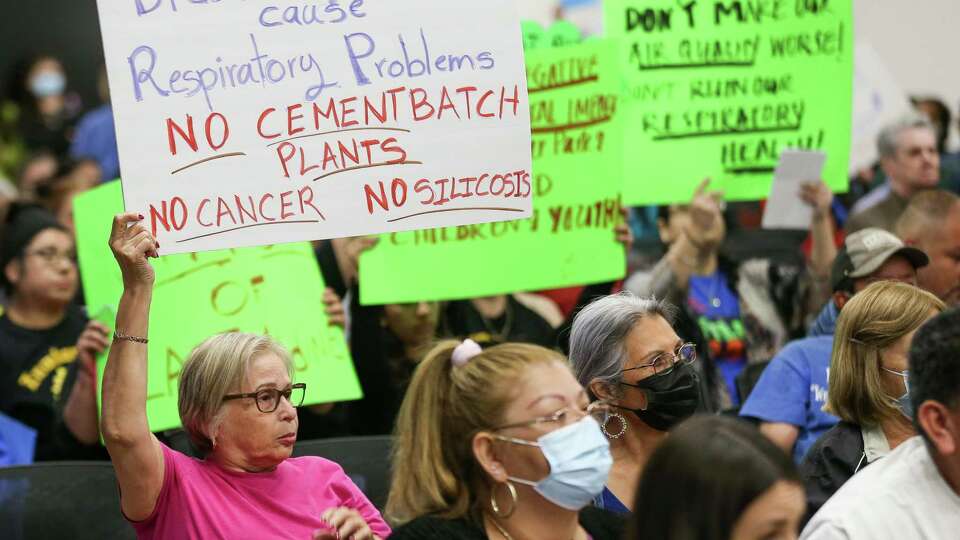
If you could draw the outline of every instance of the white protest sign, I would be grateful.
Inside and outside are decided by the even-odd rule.
[[[884,127],[911,111],[912,107],[908,97],[889,70],[875,48],[867,41],[858,38],[854,52],[853,109],[852,140],[849,171],[851,175],[864,168],[872,166],[878,160],[877,138]]]
[[[291,1],[199,0],[98,0],[120,154],[125,208],[142,213],[166,254],[518,219],[532,216],[529,110],[519,20],[513,0],[465,2],[358,0]]]
[[[822,176],[827,155],[819,151],[786,150],[782,152],[774,174],[774,179],[766,205],[762,223],[763,229],[809,229],[814,211],[799,195],[804,183],[818,181]]]

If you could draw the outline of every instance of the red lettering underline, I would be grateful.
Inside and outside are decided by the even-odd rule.
[[[233,152],[235,153],[230,153],[218,155],[206,158],[200,160],[189,164],[173,171],[169,174],[173,175],[177,174],[192,167],[208,162],[225,158],[241,156],[245,156],[246,154],[242,152]]]
[[[570,87],[598,81],[598,75],[593,75],[584,78],[576,79],[560,83],[533,88],[528,89],[528,93],[535,93]]]
[[[347,132],[362,131],[374,130],[375,131],[386,131],[410,133],[410,130],[401,128],[375,127],[364,127],[360,128],[350,128],[324,132],[297,136],[270,143],[266,146],[273,146],[294,140],[313,137],[335,134]]]
[[[457,208],[426,211],[387,220],[388,223],[392,223],[416,217],[433,214],[449,212],[468,211],[493,211],[516,212],[521,213],[526,211],[522,209],[498,207],[472,207],[468,208]]]
[[[535,127],[530,130],[534,134],[559,132],[574,129],[580,129],[608,122],[613,118],[611,116],[608,116],[584,122],[561,125],[553,126]]]
[[[276,225],[294,224],[319,223],[321,220],[300,220],[296,221],[280,221],[260,223],[252,224],[201,235],[179,240],[177,240],[177,243],[184,243],[199,239],[215,236],[249,228]]]
[[[313,179],[314,182],[321,180],[333,175],[347,172],[371,168],[390,166],[413,165],[419,165],[424,164],[420,161],[405,161],[401,162],[392,162],[376,163],[351,167],[330,172]]]

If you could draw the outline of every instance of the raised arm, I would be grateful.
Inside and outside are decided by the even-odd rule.
[[[109,244],[121,269],[124,289],[118,308],[113,344],[109,353],[102,384],[102,407],[101,430],[117,476],[121,491],[121,508],[128,519],[139,521],[146,519],[153,513],[163,483],[164,463],[160,444],[149,428],[146,412],[147,380],[147,345],[131,338],[147,338],[149,312],[154,281],[154,272],[147,257],[156,257],[158,245],[155,238],[140,223],[140,215],[127,213],[117,216],[114,221]]]
[[[669,223],[664,224],[671,230],[670,247],[661,260],[648,272],[634,274],[625,282],[625,288],[638,296],[653,296],[679,303],[684,301],[691,277],[695,275],[708,275],[716,270],[719,249],[726,236],[726,231],[722,209],[723,193],[709,190],[710,180],[706,178],[697,188],[687,210],[689,214],[682,227],[671,228]]]
[[[837,255],[837,250],[834,238],[835,229],[831,214],[831,207],[833,200],[833,194],[823,181],[819,181],[803,184],[800,197],[813,208],[813,216],[811,225],[812,247],[810,262],[811,269],[816,279],[829,279],[829,275],[832,264]]]
[[[811,225],[812,246],[809,264],[810,271],[814,286],[806,301],[804,308],[807,313],[817,313],[829,298],[832,291],[829,282],[831,267],[838,253],[835,241],[835,228],[831,212],[831,208],[834,196],[827,185],[822,180],[804,184],[801,189],[801,198],[814,209]]]

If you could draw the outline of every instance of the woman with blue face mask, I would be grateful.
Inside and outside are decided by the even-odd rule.
[[[445,342],[433,349],[418,366],[403,403],[396,426],[392,485],[386,509],[387,518],[396,525],[392,539],[497,539],[620,540],[624,525],[619,517],[588,506],[602,490],[613,460],[596,418],[606,413],[603,403],[591,404],[585,391],[574,378],[563,356],[536,345],[506,344],[483,350],[473,341]]]
[[[76,94],[67,91],[67,79],[63,65],[58,59],[51,56],[38,56],[25,64],[20,80],[17,129],[27,150],[31,152],[47,151],[52,153],[59,159],[67,156],[72,133],[81,112],[81,103]]]
[[[856,295],[845,305],[838,318],[828,380],[829,385],[826,411],[839,417],[841,421],[827,432],[810,448],[800,468],[806,487],[810,517],[850,478],[865,467],[884,457],[903,442],[916,435],[910,404],[907,354],[914,335],[919,327],[945,309],[944,304],[932,294],[911,285],[889,281],[874,283]]]

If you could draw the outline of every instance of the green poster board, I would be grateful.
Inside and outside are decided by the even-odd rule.
[[[851,137],[853,50],[852,0],[722,0],[702,1],[650,0],[604,0],[605,26],[610,37],[620,38],[620,58],[624,80],[624,104],[627,150],[624,157],[627,182],[623,198],[630,205],[688,202],[699,182],[706,177],[714,178],[711,188],[723,190],[729,200],[754,200],[767,198],[780,152],[786,148],[824,150],[828,155],[823,179],[836,191],[845,191]]]
[[[147,414],[152,430],[159,431],[178,427],[177,388],[179,371],[192,349],[209,336],[226,331],[241,331],[271,335],[291,351],[296,366],[295,381],[308,383],[304,404],[312,404],[358,399],[362,394],[341,329],[328,327],[322,301],[324,285],[310,244],[301,243],[275,246],[167,256],[151,261],[157,273],[150,319],[150,330]],[[86,300],[92,315],[112,327],[122,288],[120,272],[107,244],[114,215],[123,211],[120,182],[114,182],[77,197],[74,208],[80,266]],[[104,354],[98,363],[98,373],[101,378],[106,359]]]
[[[569,47],[537,49],[526,54],[532,125],[534,216],[528,220],[414,231],[383,235],[378,245],[360,258],[361,303],[366,305],[470,298],[615,280],[624,276],[626,264],[623,246],[616,242],[613,229],[620,222],[622,130],[619,125],[618,87],[615,45],[606,41],[594,41]]]

